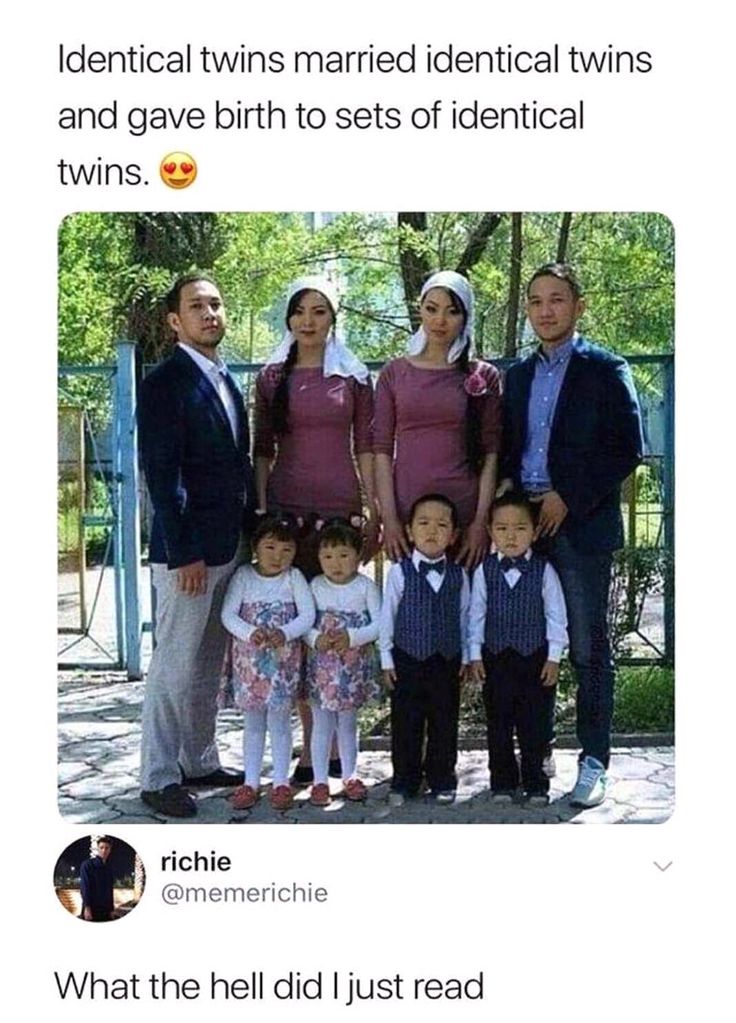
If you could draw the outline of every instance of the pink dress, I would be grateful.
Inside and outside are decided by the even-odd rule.
[[[485,383],[485,393],[471,398],[465,391],[466,376],[455,367],[425,369],[414,366],[407,358],[398,358],[386,364],[379,378],[376,391],[376,411],[374,431],[374,450],[376,454],[387,454],[393,458],[395,497],[399,516],[404,523],[414,501],[424,493],[434,492],[443,494],[456,504],[461,527],[467,526],[474,517],[478,494],[478,477],[468,464],[466,448],[466,420],[469,401],[477,402],[479,407],[481,449],[484,454],[499,452],[501,436],[501,381],[499,372],[488,363],[475,363],[474,376],[481,375]]]
[[[373,440],[373,388],[370,379],[364,386],[351,377],[332,376],[325,378],[321,368],[293,368],[289,376],[289,432],[280,438],[275,437],[270,424],[270,407],[283,370],[281,364],[263,368],[256,381],[254,457],[276,458],[268,483],[268,504],[297,515],[315,513],[323,517],[360,513],[362,506],[359,484],[353,455],[372,452]]]

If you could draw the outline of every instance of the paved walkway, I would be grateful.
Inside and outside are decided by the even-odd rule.
[[[609,797],[600,807],[584,811],[571,807],[565,796],[572,788],[576,774],[576,751],[560,750],[556,753],[557,775],[553,780],[550,807],[532,810],[521,806],[498,808],[488,800],[487,756],[484,750],[461,751],[458,766],[459,783],[457,800],[452,806],[438,806],[422,799],[409,801],[401,808],[388,808],[386,801],[391,767],[388,752],[370,751],[360,753],[359,770],[370,791],[366,803],[353,804],[336,797],[328,808],[317,809],[308,804],[308,790],[298,793],[295,808],[283,814],[271,810],[266,797],[251,811],[234,812],[224,790],[199,790],[197,823],[553,823],[659,823],[667,819],[674,810],[674,749],[670,746],[616,748],[611,759]],[[140,801],[137,777],[143,683],[131,683],[114,674],[66,673],[61,676],[59,694],[59,811],[66,822],[87,824],[168,823]],[[224,764],[235,767],[242,761],[240,715],[232,712],[219,715],[218,734]],[[338,795],[340,783],[332,782],[334,795]]]

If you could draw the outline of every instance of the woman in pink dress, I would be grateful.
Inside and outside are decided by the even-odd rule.
[[[373,428],[373,387],[367,367],[350,351],[335,330],[338,297],[331,282],[321,277],[305,277],[293,282],[287,294],[286,333],[256,380],[254,460],[260,512],[276,509],[296,515],[303,523],[295,565],[310,579],[319,573],[316,521],[339,516],[350,520],[366,514],[364,561],[375,553],[378,522],[374,483]],[[305,700],[299,704],[305,735],[296,781],[309,783],[311,770],[309,756],[311,712]]]
[[[387,362],[377,383],[374,440],[376,483],[383,524],[385,549],[394,561],[410,551],[403,525],[414,501],[427,492],[442,493],[456,504],[462,533],[457,557],[469,570],[479,563],[488,546],[487,519],[496,484],[497,460],[501,434],[501,379],[493,365],[471,359],[474,305],[472,289],[465,277],[450,270],[433,274],[423,285],[420,298],[421,327],[410,339],[406,356]]]

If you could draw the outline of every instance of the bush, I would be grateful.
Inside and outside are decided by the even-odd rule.
[[[670,732],[674,730],[674,670],[656,665],[650,666],[618,666],[616,677],[613,730],[619,732]],[[556,712],[557,730],[561,733],[575,733],[575,705],[576,689],[575,674],[567,660],[562,663],[557,699]]]
[[[614,711],[613,730],[619,732],[672,732],[674,728],[674,669],[654,666],[619,667],[617,671]],[[556,726],[558,734],[574,734],[576,686],[574,673],[566,659],[562,664],[556,704]],[[481,692],[467,685],[462,692],[460,719],[460,736],[485,734],[485,714]],[[359,728],[362,736],[390,735],[390,710],[387,696],[384,692],[378,701],[370,703],[359,711]]]
[[[636,549],[617,552],[614,556],[608,615],[609,633],[613,659],[616,663],[631,653],[629,648],[631,635],[639,630],[646,597],[662,593],[667,574],[672,570],[671,555],[663,548],[641,547]]]
[[[654,667],[620,668],[618,674],[614,710],[614,730],[622,732],[637,731],[643,732],[656,731],[670,732],[674,730],[674,671],[670,668]]]

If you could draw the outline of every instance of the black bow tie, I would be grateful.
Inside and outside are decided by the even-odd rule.
[[[446,567],[446,559],[442,559],[434,562],[421,561],[419,564],[419,571],[421,576],[425,576],[431,572],[435,572],[439,575],[443,575]]]
[[[505,572],[515,569],[521,573],[528,571],[529,567],[529,560],[523,556],[516,559],[505,556],[500,559],[499,565],[502,571]]]

